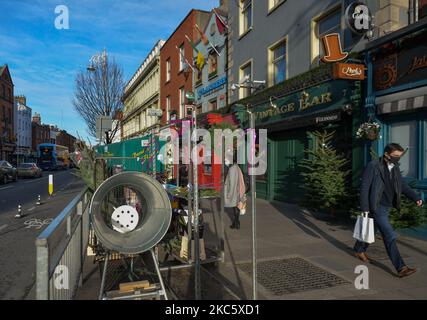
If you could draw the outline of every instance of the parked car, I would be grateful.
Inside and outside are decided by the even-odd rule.
[[[42,169],[38,167],[36,163],[22,163],[20,164],[19,164],[17,169],[19,178],[20,177],[30,177],[34,178],[38,177],[42,177]]]
[[[12,181],[16,181],[18,180],[18,176],[17,169],[10,164],[9,162],[3,160],[1,161],[0,162],[0,183],[1,181],[4,185],[5,184],[9,181],[14,180]]]

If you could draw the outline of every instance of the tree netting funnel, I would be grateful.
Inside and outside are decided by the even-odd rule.
[[[172,216],[172,212],[170,200],[166,191],[160,183],[149,175],[138,172],[124,172],[112,176],[103,182],[97,189],[92,198],[90,209],[94,231],[99,240],[105,248],[114,251],[125,254],[138,254],[149,250],[159,243],[165,235],[169,227]],[[114,215],[117,209],[124,205],[134,205],[136,208],[139,215],[137,225],[132,227],[129,232],[118,232],[117,229],[112,227],[112,223],[116,223]],[[136,200],[132,203],[130,195],[126,198],[126,193],[133,196],[137,195]],[[119,199],[126,199],[126,203],[120,202]],[[131,211],[127,214],[134,214],[136,211]],[[116,222],[119,223],[124,219],[122,218]]]

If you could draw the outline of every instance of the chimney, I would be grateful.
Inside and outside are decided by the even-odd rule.
[[[41,116],[40,114],[36,112],[32,118],[32,122],[37,123],[39,125],[41,125]]]

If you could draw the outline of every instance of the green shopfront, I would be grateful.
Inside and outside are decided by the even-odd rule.
[[[354,186],[358,185],[363,164],[363,145],[358,142],[353,135],[360,124],[361,100],[361,82],[349,80],[333,80],[331,74],[331,66],[325,66],[284,82],[238,102],[234,108],[244,128],[249,126],[248,118],[244,108],[249,107],[254,114],[256,129],[267,129],[268,145],[267,172],[263,175],[257,176],[257,196],[269,200],[297,203],[304,199],[303,181],[299,165],[301,160],[307,156],[305,150],[314,146],[315,142],[309,132],[319,130],[335,131],[334,147],[349,161],[348,168],[352,170],[352,174],[349,178],[348,183]]]

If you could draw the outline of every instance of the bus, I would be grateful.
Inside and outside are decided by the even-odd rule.
[[[49,170],[68,169],[70,165],[69,151],[67,147],[55,144],[49,143],[43,143],[38,145],[37,149],[38,163],[39,167],[44,170]]]

